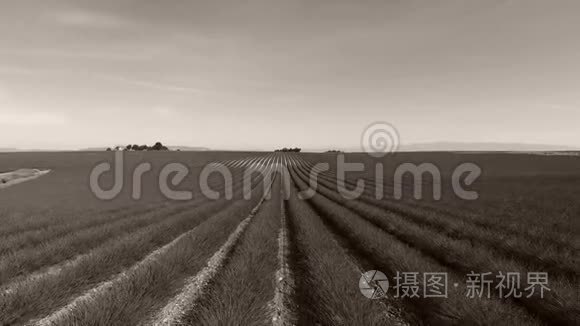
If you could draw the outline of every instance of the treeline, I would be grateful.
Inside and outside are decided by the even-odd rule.
[[[152,146],[144,145],[130,144],[124,147],[120,146],[117,146],[113,148],[110,147],[105,150],[109,151],[114,151],[112,150],[119,151],[165,151],[169,150],[168,147],[164,146],[161,142],[157,142]]]
[[[281,149],[276,149],[275,152],[300,152],[301,150],[301,148],[287,148],[285,147]]]

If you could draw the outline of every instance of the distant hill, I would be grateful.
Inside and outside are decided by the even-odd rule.
[[[79,151],[106,151],[107,147],[91,147],[89,148],[85,148],[77,150]]]
[[[190,151],[210,151],[211,149],[204,147],[199,147],[181,146],[169,146],[167,147],[171,150]]]
[[[0,152],[8,153],[19,152],[57,152],[62,150],[48,149],[28,149],[8,148],[0,148]]]
[[[402,151],[527,151],[566,151],[579,150],[577,148],[566,146],[539,144],[513,143],[496,143],[492,142],[474,143],[450,142],[433,142],[431,143],[423,143],[402,145],[400,149]]]
[[[541,144],[509,143],[492,143],[494,142],[476,143],[448,142],[433,142],[429,143],[402,144],[397,151],[404,152],[418,152],[441,151],[448,151],[485,152],[491,151],[506,152],[534,152],[579,151],[580,149],[568,146],[549,145]],[[342,148],[334,146],[333,149],[338,149],[347,152],[362,152],[361,147],[350,147]],[[329,149],[306,149],[307,152],[325,152]]]

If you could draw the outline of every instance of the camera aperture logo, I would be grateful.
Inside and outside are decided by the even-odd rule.
[[[386,297],[389,286],[389,282],[385,274],[379,271],[375,270],[371,270],[362,274],[362,275],[359,281],[359,287],[362,294],[366,297],[370,299],[381,299]]]

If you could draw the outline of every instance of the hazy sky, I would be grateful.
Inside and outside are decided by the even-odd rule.
[[[280,146],[300,146],[304,148],[357,147],[363,127],[376,120],[389,121],[399,129],[402,143],[449,141],[559,144],[580,147],[580,1],[516,0],[349,0],[240,0],[222,1],[166,0],[0,0],[0,147],[67,149],[130,143],[150,143],[159,140],[166,144],[235,149],[270,149]]]

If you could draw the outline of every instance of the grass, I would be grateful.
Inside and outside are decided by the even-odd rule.
[[[70,299],[100,282],[134,264],[148,253],[160,246],[164,245],[191,228],[195,227],[215,214],[230,206],[236,201],[219,200],[202,206],[184,211],[171,217],[163,214],[157,216],[159,221],[143,228],[129,232],[125,232],[124,236],[114,237],[95,248],[85,255],[78,256],[69,264],[57,267],[56,272],[50,270],[40,274],[41,277],[25,278],[14,286],[13,290],[0,298],[0,320],[15,323],[47,313],[68,303]],[[239,198],[241,189],[236,187],[238,195],[234,198]],[[255,184],[259,183],[260,179],[255,179]],[[241,205],[245,201],[239,201]]]
[[[502,304],[499,300],[489,300],[485,299],[473,300],[466,300],[464,296],[465,290],[461,274],[446,266],[439,263],[434,259],[374,225],[359,215],[321,195],[317,194],[309,201],[318,214],[329,228],[341,238],[344,246],[348,248],[357,256],[370,262],[375,267],[393,277],[397,271],[402,272],[446,272],[449,276],[449,284],[458,283],[458,288],[454,291],[450,289],[448,299],[411,299],[406,301],[406,308],[421,321],[443,324],[477,324],[481,325],[496,324],[501,321],[519,325],[533,325],[538,323],[524,311],[520,308]],[[294,180],[301,189],[305,189],[306,184],[294,173]]]
[[[274,278],[278,263],[276,254],[277,250],[277,232],[280,226],[279,211],[280,204],[279,187],[279,178],[272,189],[273,196],[271,200],[265,201],[257,214],[240,240],[239,245],[235,247],[223,270],[212,283],[207,293],[183,319],[183,324],[194,325],[267,325],[273,323],[268,303],[273,299],[275,282]],[[247,297],[250,292],[253,296],[246,300],[240,299]]]
[[[441,153],[399,154],[379,162],[384,163],[384,175],[388,177],[399,162],[434,161],[440,168],[445,183],[453,167],[464,161],[476,161],[485,172],[475,186],[481,198],[473,202],[459,201],[445,189],[441,201],[411,199],[408,179],[404,179],[405,196],[402,200],[374,198],[374,173],[367,171],[347,175],[345,182],[350,187],[361,177],[370,186],[358,200],[345,200],[337,193],[334,154],[174,153],[129,153],[126,158],[127,170],[146,160],[153,163],[153,171],[144,177],[143,199],[135,203],[127,190],[112,202],[95,201],[85,182],[92,165],[112,157],[110,153],[70,153],[0,154],[0,172],[25,167],[53,170],[42,178],[0,190],[0,325],[17,325],[35,321],[37,325],[136,325],[150,323],[163,308],[179,299],[181,323],[207,325],[291,325],[295,324],[346,325],[490,325],[537,325],[546,324],[575,325],[580,318],[578,298],[578,247],[580,243],[580,201],[580,172],[577,157],[542,157],[538,155]],[[466,274],[472,272],[549,272],[549,290],[544,298],[501,299],[497,297],[466,299]],[[280,179],[274,183],[273,198],[264,202],[253,218],[246,219],[261,198],[263,179],[255,172],[252,200],[241,200],[243,171],[251,165],[266,167],[290,162],[292,183],[287,201],[280,197]],[[448,298],[394,298],[393,279],[397,272],[444,272],[448,274]],[[228,165],[234,174],[234,200],[207,200],[199,197],[198,174],[205,163],[218,160]],[[192,174],[177,188],[193,190],[195,201],[182,203],[168,202],[155,187],[161,166],[172,161],[189,165]],[[381,300],[367,300],[357,286],[362,272],[375,269],[385,272],[391,280],[390,296]],[[332,170],[319,174],[319,192],[308,200],[298,199],[297,192],[307,188],[307,175],[317,162],[329,162]],[[194,282],[223,249],[225,243],[231,243],[201,288]],[[372,164],[380,161],[358,154],[347,154],[347,161]],[[217,190],[224,192],[222,177],[213,174],[209,182]],[[384,181],[390,196],[392,179]],[[111,174],[103,179],[104,187],[112,181]],[[180,296],[199,289],[195,296]],[[131,182],[129,172],[124,181]]]
[[[525,209],[530,210],[530,206],[536,206],[538,199],[545,203],[545,192],[550,192],[552,187],[557,188],[552,184],[548,189],[536,185],[529,187],[525,184],[526,179],[517,178],[519,189],[517,198],[512,194],[501,191],[505,185],[505,179],[490,178],[493,180],[485,182],[492,189],[483,190],[482,199],[487,197],[490,193],[501,194],[497,199],[487,199],[484,206],[486,211],[477,210],[473,207],[481,205],[480,201],[462,201],[455,198],[438,202],[432,202],[428,200],[413,200],[410,195],[412,187],[408,184],[401,185],[409,194],[401,200],[394,200],[392,193],[393,182],[387,179],[383,181],[386,198],[379,203],[391,210],[410,215],[437,215],[437,218],[451,218],[496,232],[523,237],[537,243],[553,245],[559,249],[570,248],[571,243],[578,242],[578,238],[572,233],[570,227],[564,230],[548,228],[543,224],[528,223],[525,228],[521,227],[522,219],[528,220],[528,215],[519,208],[514,208],[514,203],[521,202],[521,198],[528,198]],[[550,213],[543,219],[560,224],[567,224],[556,212],[564,207],[566,211],[580,210],[574,208],[570,200],[565,204],[556,204],[544,205],[542,210]],[[366,198],[374,198],[375,194],[376,180],[369,178],[363,178],[366,185],[365,190]],[[320,174],[320,178],[336,184],[336,171],[330,171]],[[299,168],[305,172],[309,172],[315,164],[300,159]],[[354,188],[355,178],[346,178],[345,183],[349,186]],[[424,181],[424,186],[427,190],[432,184],[428,181]],[[580,190],[570,189],[572,194]],[[530,193],[530,189],[540,189]],[[559,183],[560,186],[566,186],[566,183]],[[557,178],[550,183],[559,182]],[[560,196],[554,196],[559,202]],[[499,215],[495,210],[502,211]],[[537,210],[533,215],[538,215]],[[535,200],[534,205],[530,204]],[[560,193],[563,189],[558,189]],[[376,200],[372,203],[380,202]],[[515,212],[509,215],[505,214]]]
[[[149,209],[141,214],[137,213],[118,216],[113,218],[85,220],[78,221],[83,223],[59,225],[39,233],[35,233],[33,238],[27,234],[9,239],[13,246],[13,250],[0,258],[0,284],[5,283],[15,277],[34,272],[44,267],[53,265],[72,258],[89,250],[112,238],[137,231],[164,218],[166,219],[210,202],[205,197],[191,202],[163,205]],[[24,248],[17,249],[16,243],[26,244]],[[239,186],[235,186],[234,190],[239,190]]]
[[[572,279],[580,272],[580,268],[575,262],[575,252],[571,246],[553,242],[547,239],[526,236],[522,234],[517,234],[483,226],[475,223],[471,220],[461,219],[456,216],[418,209],[415,207],[394,202],[389,202],[378,200],[371,195],[365,193],[360,198],[361,202],[389,212],[396,216],[401,216],[425,229],[444,234],[448,237],[458,240],[468,241],[470,245],[478,244],[486,247],[504,257],[521,260],[526,266],[532,266],[555,275],[559,275]],[[336,191],[336,182],[328,177],[321,176],[319,183],[324,188]],[[305,176],[308,172],[303,168],[296,167]],[[356,205],[349,201],[348,205]]]
[[[345,200],[322,183],[323,187],[319,188],[319,193],[327,199],[347,207],[369,222],[374,226],[394,236],[401,241],[419,250],[430,257],[460,273],[468,273],[472,271],[488,272],[511,271],[523,273],[530,271],[535,271],[534,266],[522,265],[517,256],[510,259],[498,257],[494,251],[485,246],[476,246],[472,243],[455,239],[444,233],[440,233],[413,222],[402,216],[390,213],[364,203]],[[555,275],[550,282],[552,291],[543,299],[534,297],[517,301],[524,306],[533,311],[545,320],[552,321],[556,320],[565,324],[572,324],[578,315],[578,307],[574,301],[576,290],[572,279]],[[296,173],[305,181],[306,176],[299,171]]]
[[[349,258],[349,252],[339,244],[332,233],[322,221],[316,211],[311,208],[307,203],[297,198],[297,193],[293,189],[288,204],[288,215],[291,237],[295,243],[292,260],[296,269],[297,294],[296,303],[299,308],[299,324],[346,325],[372,325],[395,324],[389,316],[385,307],[377,301],[369,300],[363,297],[358,287],[358,282],[361,276],[359,265],[371,269],[371,264],[363,259],[353,260]]]
[[[253,206],[257,203],[257,198],[249,201],[236,201],[227,209],[213,216],[204,223],[199,224],[192,232],[178,242],[162,255],[127,272],[125,276],[117,281],[108,291],[99,291],[91,300],[80,303],[58,320],[58,324],[107,325],[134,325],[143,321],[153,312],[161,309],[165,302],[175,295],[183,285],[189,275],[193,275],[202,268],[210,257],[221,245],[242,219],[248,215]]]
[[[163,219],[158,222],[141,229],[113,239],[102,244],[88,253],[75,259],[72,264],[62,266],[57,273],[42,274],[40,278],[25,279],[14,288],[13,292],[0,297],[0,319],[10,323],[14,323],[46,314],[68,303],[70,299],[111,276],[134,264],[154,249],[169,242],[182,233],[196,226],[224,207],[224,202],[217,202],[197,210],[187,211],[168,219]]]

